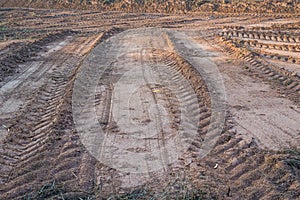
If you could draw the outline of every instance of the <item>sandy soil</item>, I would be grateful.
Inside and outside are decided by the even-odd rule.
[[[296,29],[287,35],[284,26],[297,28],[299,19],[290,15],[277,16],[276,26],[270,25],[272,16],[238,15],[234,16],[197,14],[191,15],[131,14],[119,12],[73,11],[11,9],[1,11],[1,17],[7,21],[7,27],[0,31],[0,54],[1,70],[0,79],[0,199],[156,199],[252,199],[297,199],[300,195],[300,157],[299,153],[300,137],[300,81],[297,49],[286,47],[295,45],[299,33]],[[256,49],[293,58],[284,59],[257,52]],[[255,43],[246,42],[252,34],[261,34]],[[37,38],[35,40],[21,39],[20,34]],[[280,50],[271,49],[275,43]],[[29,30],[23,33],[22,28]],[[268,45],[259,48],[261,44]]]

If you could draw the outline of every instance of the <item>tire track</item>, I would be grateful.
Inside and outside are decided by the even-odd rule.
[[[72,124],[65,120],[70,116],[63,117],[64,113],[69,113],[66,109],[66,99],[70,98],[71,90],[75,75],[82,60],[88,51],[95,45],[102,35],[88,38],[87,42],[81,45],[77,44],[72,44],[80,46],[80,50],[74,54],[63,54],[67,60],[52,70],[48,80],[42,87],[36,98],[23,112],[15,121],[11,128],[11,132],[2,146],[0,154],[0,158],[5,158],[10,157],[10,159],[1,159],[1,169],[6,169],[6,173],[1,178],[1,193],[3,198],[18,199],[25,195],[29,195],[32,191],[37,190],[44,184],[56,180],[60,185],[69,181],[77,182],[75,173],[86,169],[82,163],[87,161],[86,154],[78,141],[73,139],[75,134],[66,127],[72,128]],[[86,182],[82,172],[80,176],[81,180],[77,188],[83,187],[83,190],[87,189]],[[76,151],[79,157],[72,157]],[[63,50],[67,51],[68,46]],[[61,59],[61,54],[57,56]],[[64,127],[62,130],[60,126]],[[57,147],[53,149],[50,147]],[[52,143],[57,142],[58,144]],[[60,192],[65,193],[65,191]]]
[[[237,199],[242,198],[246,199],[259,198],[268,199],[277,197],[284,198],[291,198],[293,199],[298,197],[300,192],[295,189],[300,187],[300,183],[296,176],[291,173],[289,168],[285,163],[285,161],[289,155],[284,153],[261,151],[256,144],[255,140],[249,141],[242,140],[235,135],[235,133],[229,130],[224,133],[220,141],[220,142],[214,150],[211,156],[216,156],[221,160],[219,164],[227,175],[229,191],[228,196],[232,199]],[[242,193],[239,191],[245,191]],[[268,189],[261,189],[266,188]]]
[[[192,65],[180,56],[173,52],[167,38],[154,39],[161,32],[150,29],[138,29],[134,31],[128,31],[121,34],[101,44],[90,56],[96,60],[88,59],[84,65],[84,71],[80,72],[79,77],[76,81],[76,101],[73,105],[83,105],[82,109],[74,113],[82,116],[76,122],[79,132],[87,129],[93,138],[91,142],[112,141],[108,144],[120,145],[127,144],[126,151],[133,153],[147,152],[152,147],[162,148],[185,127],[188,130],[196,132],[196,139],[186,138],[192,145],[188,151],[196,155],[201,151],[201,144],[210,124],[210,98],[207,87],[201,76]],[[95,170],[97,182],[103,188],[100,192],[102,197],[108,195],[113,191],[126,191],[130,185],[135,186],[142,184],[147,179],[136,175],[128,174],[111,166],[104,168],[105,160],[100,159]],[[146,138],[139,140],[130,146],[133,142],[128,138],[132,131],[136,132],[156,120],[158,124],[152,130]],[[131,85],[126,86],[128,80],[123,78],[131,75],[130,69],[134,75],[133,79],[138,77],[146,81],[137,89],[127,93],[125,88],[131,88]],[[127,118],[125,124],[119,121],[115,112],[123,110],[123,118]],[[97,132],[96,124],[100,124],[104,135],[102,139],[95,136]],[[129,101],[129,107],[118,108],[119,98],[124,98],[124,104]],[[159,140],[156,144],[152,142],[156,137],[152,139],[151,133],[157,128]],[[157,110],[159,119],[151,117],[150,109]],[[92,78],[101,77],[96,87],[91,84]],[[97,68],[97,74],[93,72],[96,68],[90,68],[96,64],[107,67]],[[130,45],[142,51],[132,50],[126,46],[128,40]],[[95,119],[90,117],[94,112],[94,108],[96,114]],[[118,94],[125,91],[127,97]],[[102,142],[92,146],[103,146]],[[145,174],[151,177],[152,172],[150,171]],[[127,117],[126,109],[132,114]],[[126,123],[133,125],[128,129]],[[95,125],[88,125],[94,120]],[[165,48],[170,49],[171,51],[161,50]],[[159,108],[164,107],[165,112]],[[125,83],[119,86],[119,82]],[[89,95],[87,91],[93,91]],[[119,155],[115,151],[114,156]],[[114,57],[120,58],[115,61]],[[150,107],[152,101],[154,106]],[[102,51],[103,47],[107,51]],[[139,81],[131,80],[135,83]],[[129,183],[127,179],[132,179]],[[112,183],[121,183],[116,185]]]
[[[182,58],[177,55],[173,53],[155,51],[154,54],[154,59],[158,62],[163,62],[166,66],[165,68],[153,69],[161,75],[161,80],[167,80],[165,81],[181,87],[179,87],[178,99],[184,103],[182,104],[189,108],[188,112],[198,120],[198,135],[191,144],[190,150],[192,150],[194,154],[201,150],[201,143],[204,139],[207,130],[210,123],[211,112],[210,107],[210,98],[207,87],[205,83],[202,79],[200,74],[196,72],[190,64]],[[184,80],[188,80],[194,91],[188,91]],[[197,103],[193,101],[193,97],[197,99]]]
[[[56,62],[56,69],[48,75],[51,79],[46,82],[30,103],[15,120],[14,124],[8,126],[11,134],[0,152],[0,192],[4,199],[20,199],[24,197],[47,199],[66,199],[85,198],[95,194],[99,198],[109,197],[113,193],[127,193],[126,186],[138,182],[147,183],[138,176],[127,175],[104,165],[92,158],[80,141],[78,134],[74,128],[71,110],[71,103],[73,75],[77,73],[75,69],[90,49],[85,47],[94,45],[95,37],[81,37],[76,43],[63,49],[76,57],[72,62],[64,55],[55,54],[54,58],[63,62]],[[235,135],[227,124],[220,140],[211,154],[203,160],[197,158],[204,138],[208,131],[211,119],[211,98],[208,87],[201,76],[194,71],[193,58],[208,56],[192,51],[179,51],[172,48],[175,43],[173,39],[166,50],[147,49],[147,41],[142,48],[147,50],[136,59],[145,59],[142,65],[149,65],[153,73],[159,77],[163,84],[149,84],[139,91],[141,101],[147,101],[146,97],[151,96],[157,104],[163,105],[170,118],[172,123],[168,124],[175,133],[180,127],[180,119],[179,98],[192,118],[198,120],[198,133],[190,148],[186,154],[165,173],[176,174],[172,169],[184,171],[195,170],[189,175],[201,182],[205,178],[204,184],[198,184],[199,188],[208,185],[215,194],[219,195],[219,199],[259,199],[276,199],[283,198],[296,199],[300,194],[299,182],[297,178],[299,171],[295,163],[287,164],[293,159],[284,153],[264,152],[257,148],[255,142],[242,140]],[[277,81],[283,93],[288,94],[295,102],[299,102],[299,79],[288,72],[273,66],[258,56],[258,52],[254,52],[256,48],[264,47],[265,50],[276,49],[283,51],[298,52],[297,45],[293,45],[293,41],[297,43],[297,31],[291,30],[291,35],[284,33],[278,33],[279,27],[274,35],[271,28],[264,30],[245,31],[241,30],[225,34],[227,49],[231,54],[241,58],[247,63],[247,69],[252,76],[257,76],[265,80]],[[115,24],[120,28],[113,29],[106,34],[107,38],[125,27],[133,27],[147,25],[163,26],[165,24],[181,24],[190,21],[181,16],[164,16],[156,15],[146,16],[137,14],[85,12],[66,14],[61,11],[50,12],[42,11],[33,11],[39,15],[46,15],[39,20],[32,16],[27,16],[22,20],[22,14],[18,15],[23,24],[30,27],[39,27],[45,30],[58,30],[67,28],[79,30],[87,35]],[[108,67],[103,73],[95,94],[90,98],[97,109],[97,119],[100,126],[110,134],[120,134],[120,129],[111,117],[113,96],[113,83],[121,77],[114,70],[118,66],[114,59],[105,63],[101,59],[93,63]],[[226,16],[281,17],[291,17],[290,14],[221,14],[215,16],[221,18]],[[118,52],[123,47],[120,41],[112,50],[107,46],[102,47],[105,51]],[[167,86],[169,82],[176,86],[177,96]],[[162,189],[167,179],[152,184]],[[142,110],[148,110],[148,103],[142,103]],[[97,55],[101,58],[110,56],[103,52]],[[91,72],[85,77],[89,78],[98,75]],[[92,111],[87,109],[82,111],[88,116]],[[281,57],[284,61],[293,62],[293,59]],[[82,99],[85,104],[87,96],[82,92]],[[162,174],[149,174],[154,179]],[[210,12],[202,15],[207,17],[211,16]],[[71,66],[65,66],[64,58]],[[143,149],[131,149],[131,151],[143,151]],[[116,24],[115,19],[123,18]],[[278,59],[278,55],[273,55],[274,59]],[[233,36],[228,41],[228,34]],[[204,175],[211,175],[211,180]],[[264,56],[272,56],[265,52]],[[87,86],[83,83],[83,90]],[[65,71],[61,68],[71,69]],[[25,14],[28,10],[22,10]],[[212,33],[217,29],[211,29]],[[186,89],[192,86],[192,90]],[[147,121],[139,122],[147,124]],[[219,164],[215,169],[215,163]],[[27,109],[31,111],[26,114]],[[187,121],[186,126],[190,125]]]
[[[300,182],[296,172],[293,172],[290,166],[286,164],[287,160],[292,156],[288,153],[284,152],[268,151],[261,150],[258,146],[255,139],[247,140],[240,138],[234,127],[236,126],[234,123],[230,125],[227,120],[227,127],[233,126],[233,129],[225,130],[222,134],[221,138],[209,157],[206,162],[208,170],[215,165],[210,164],[217,161],[218,167],[215,171],[220,174],[225,183],[227,188],[227,195],[219,198],[238,199],[242,198],[245,199],[297,199],[299,195]],[[224,38],[219,44],[223,51],[227,52],[235,57],[245,61],[241,64],[246,65],[246,69],[251,76],[258,77],[266,81],[271,81],[278,80],[277,86],[295,102],[299,102],[299,79],[286,70],[277,68],[271,65],[252,52],[251,49],[244,48],[232,39]],[[200,163],[204,161],[199,161]]]
[[[246,68],[250,75],[261,78],[266,81],[271,81],[279,86],[281,92],[287,95],[290,99],[296,103],[299,103],[300,99],[300,77],[293,75],[293,73],[286,70],[270,64],[259,57],[249,50],[240,48],[234,43],[225,39],[222,44],[225,50],[229,53],[243,60],[247,63]]]

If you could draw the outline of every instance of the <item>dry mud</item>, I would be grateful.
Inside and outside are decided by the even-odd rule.
[[[186,15],[136,14],[118,12],[76,11],[21,9],[1,9],[1,16],[4,20],[0,30],[0,126],[0,199],[176,199],[297,199],[300,195],[300,112],[299,17],[295,15],[278,15],[275,22],[272,14],[261,16],[242,14],[233,16],[223,15],[192,14]]]

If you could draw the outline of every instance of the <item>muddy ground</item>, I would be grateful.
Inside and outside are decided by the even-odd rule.
[[[266,14],[262,15],[242,14],[231,16],[219,14],[188,14],[182,15],[160,14],[138,14],[118,12],[74,11],[16,8],[1,8],[0,43],[0,199],[184,199],[300,199],[300,193],[300,37],[300,19],[297,14],[279,15]]]

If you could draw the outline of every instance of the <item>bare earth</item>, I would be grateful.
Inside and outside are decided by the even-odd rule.
[[[18,8],[10,9],[0,8],[1,19],[0,36],[0,199],[198,199],[300,199],[300,28],[299,15],[281,15],[275,21],[273,15],[241,15],[237,16],[201,14],[171,15],[161,14],[139,14],[115,12],[45,10]]]

